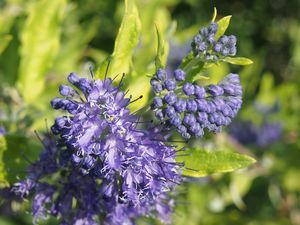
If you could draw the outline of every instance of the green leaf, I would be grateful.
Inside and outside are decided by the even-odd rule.
[[[0,136],[0,188],[4,188],[2,187],[8,186],[8,183],[6,179],[6,174],[5,167],[3,159],[3,154],[7,147],[6,145],[6,141],[4,137],[5,136]]]
[[[221,35],[222,36],[224,34],[228,27],[230,23],[231,17],[232,17],[231,15],[229,16],[224,17],[217,22],[218,26],[218,30],[215,36],[216,38],[217,41]]]
[[[186,72],[186,81],[187,81],[191,82],[201,71],[203,69],[204,63],[200,58],[194,58],[192,53],[191,51],[187,57],[185,57],[180,66],[180,68]]]
[[[253,63],[253,61],[247,58],[243,57],[225,57],[222,61],[237,65],[249,65]]]
[[[0,54],[3,52],[10,42],[12,38],[12,36],[10,35],[4,35],[0,37]]]
[[[222,151],[209,152],[204,150],[190,149],[185,152],[184,156],[177,156],[177,162],[184,162],[184,166],[183,175],[195,177],[201,177],[216,173],[230,172],[241,168],[246,167],[256,162],[256,160],[248,156],[232,152]]]
[[[87,51],[88,44],[95,36],[99,28],[101,22],[98,17],[94,17],[81,22],[78,14],[80,10],[78,7],[70,7],[67,12],[68,16],[65,18],[62,33],[62,37],[65,37],[61,41],[60,49],[56,57],[51,70],[55,73],[60,74],[64,74],[68,71],[72,71],[76,70],[82,65],[77,62],[80,62],[83,56],[96,60],[103,61],[107,56],[106,52],[104,56],[99,54],[95,55],[96,50],[100,52],[99,49],[91,48],[90,45]]]
[[[165,42],[162,35],[161,30],[156,24],[157,41],[157,53],[156,57],[155,62],[156,69],[163,68],[164,68],[166,63],[167,57],[167,55],[165,49]]]
[[[193,53],[191,50],[186,57],[182,59],[180,66],[178,67],[182,69],[186,68],[186,67],[190,61],[194,58]]]
[[[61,24],[63,18],[63,14],[66,3],[66,0],[43,0],[37,1],[29,8],[28,16],[21,35],[21,47],[20,51],[21,61],[19,71],[18,86],[22,95],[27,103],[32,103],[43,92],[45,84],[45,75],[50,67],[59,49],[60,42]]]
[[[271,73],[264,73],[260,82],[260,84],[259,93],[257,94],[256,101],[259,103],[269,107],[274,107],[276,100],[278,100],[278,95],[276,90],[275,87],[274,75]]]
[[[217,14],[217,9],[215,6],[214,9],[213,16],[211,22],[215,22],[215,21]]]
[[[108,65],[108,62],[111,62],[107,71],[107,76],[109,77],[124,73],[128,73],[130,69],[132,58],[133,51],[137,45],[141,29],[141,24],[137,8],[134,0],[125,0],[125,11],[120,28],[119,29],[117,37],[115,41],[114,50],[109,60],[108,60],[100,65],[98,70],[96,73],[96,78],[100,78],[100,77],[105,75],[106,69]]]
[[[133,99],[135,99],[142,95],[144,97],[139,100],[132,103],[128,106],[131,112],[134,112],[138,110],[142,115],[142,111],[140,111],[141,108],[146,107],[149,103],[149,96],[151,92],[151,87],[149,79],[146,76],[146,74],[139,74],[139,76],[135,76],[135,75],[129,77],[131,78],[127,79],[127,81],[130,85],[129,87],[130,89],[130,94],[132,95]]]

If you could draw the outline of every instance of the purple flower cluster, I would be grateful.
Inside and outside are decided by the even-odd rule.
[[[264,122],[262,125],[258,126],[254,124],[250,121],[239,121],[234,123],[229,126],[229,134],[240,143],[246,145],[254,145],[261,148],[265,147],[272,144],[280,139],[282,132],[282,127],[281,123],[272,123]]]
[[[258,132],[257,138],[257,142],[256,142],[259,147],[264,147],[269,145],[279,140],[281,136],[282,132],[282,127],[281,123],[264,123],[260,128]]]
[[[232,73],[228,75],[220,82],[216,85],[202,86],[193,83],[185,82],[185,72],[179,69],[175,70],[173,77],[167,78],[165,71],[163,69],[159,69],[151,80],[152,87],[156,94],[150,107],[155,111],[155,117],[170,127],[175,127],[178,132],[187,140],[193,136],[198,137],[202,137],[204,133],[203,129],[206,128],[210,131],[219,132],[222,126],[227,126],[236,115],[242,104],[242,88],[240,84],[240,80],[238,75]]]
[[[215,44],[214,43],[213,49],[215,52],[220,54],[223,56],[235,56],[237,51],[236,44],[237,40],[235,36],[233,35],[228,35],[230,36],[224,35],[223,34]]]
[[[244,145],[246,145],[256,143],[257,137],[257,127],[250,121],[234,121],[228,128],[228,129],[230,136],[231,136],[240,143]]]
[[[24,196],[34,191],[33,213],[36,219],[41,218],[47,213],[62,218],[62,224],[83,224],[90,225],[98,224],[100,220],[106,224],[133,224],[136,218],[142,216],[158,216],[164,223],[169,223],[173,204],[170,194],[181,180],[180,171],[180,165],[176,163],[175,158],[176,150],[171,146],[165,144],[166,137],[162,135],[158,127],[151,127],[146,130],[138,127],[139,121],[127,108],[132,98],[125,98],[125,94],[120,89],[120,85],[114,87],[110,78],[102,80],[91,80],[84,78],[80,78],[72,72],[68,78],[73,87],[65,85],[60,86],[60,93],[64,98],[55,98],[50,102],[54,109],[68,110],[69,114],[56,119],[54,124],[51,128],[53,133],[60,136],[59,141],[54,150],[48,146],[37,162],[29,170],[28,178],[15,186],[14,190]],[[60,179],[53,185],[40,182],[40,178],[49,175],[57,174],[59,170]],[[59,192],[59,196],[54,198],[54,192]],[[76,206],[72,203],[74,198],[76,202]]]
[[[97,214],[101,212],[101,197],[99,194],[100,185],[98,185],[93,177],[88,175],[83,176],[76,168],[71,165],[59,167],[54,175],[54,173],[50,174],[45,173],[38,179],[34,179],[37,175],[34,171],[34,167],[29,168],[27,179],[15,184],[12,190],[17,194],[23,197],[27,197],[33,194],[32,207],[33,223],[36,224],[40,220],[46,220],[48,215],[56,216],[61,219],[61,224],[75,224],[94,225],[98,224],[96,221]],[[56,156],[58,161],[64,157],[58,153],[62,150],[57,147]],[[50,177],[53,183],[53,185],[41,180],[46,178],[48,181]],[[44,163],[41,159],[34,164],[46,164],[46,160]],[[76,203],[76,206],[72,205],[75,199]],[[47,148],[43,151],[46,152]]]
[[[38,160],[31,164],[27,172],[27,177],[26,179],[15,184],[12,189],[14,192],[22,197],[28,197],[31,193],[35,193],[32,204],[33,223],[36,223],[39,218],[44,219],[46,218],[46,214],[51,213],[49,208],[47,208],[47,205],[52,203],[53,199],[53,194],[55,193],[56,187],[40,180],[55,173],[59,171],[59,161],[58,159],[59,149],[56,145],[56,141],[48,135],[42,142],[44,148],[40,155]]]
[[[220,58],[228,56],[235,56],[237,50],[236,47],[237,38],[233,35],[228,36],[226,35],[222,35],[217,41],[216,36],[216,34],[218,30],[218,24],[216,23],[212,23],[208,26],[210,27],[205,27],[201,28],[199,32],[194,38],[191,45],[193,50],[194,56],[204,56],[205,61],[206,60],[217,60]]]
[[[4,126],[0,126],[0,136],[2,136],[6,134],[6,130]]]
[[[200,29],[198,34],[194,37],[192,44],[192,47],[197,56],[198,53],[204,53],[208,51],[211,46],[215,44],[216,40],[215,41],[215,36],[218,30],[218,24],[216,23],[212,23],[208,26],[210,27],[204,27]]]

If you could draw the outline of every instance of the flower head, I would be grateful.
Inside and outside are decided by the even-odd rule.
[[[136,217],[157,215],[163,220],[167,222],[171,211],[170,198],[169,192],[174,189],[181,179],[179,171],[180,167],[175,160],[176,151],[173,147],[165,144],[166,137],[161,134],[159,127],[150,127],[146,130],[139,127],[137,117],[132,115],[127,107],[130,103],[131,97],[126,98],[124,93],[120,90],[120,85],[114,86],[110,77],[103,80],[92,80],[78,77],[75,73],[71,73],[68,78],[73,87],[65,85],[60,86],[60,93],[64,98],[56,98],[51,101],[52,108],[69,112],[63,116],[56,118],[55,123],[51,128],[53,133],[60,136],[56,145],[51,141],[44,145],[45,149],[38,160],[29,168],[27,179],[15,185],[14,191],[24,196],[34,192],[33,211],[34,219],[43,219],[45,214],[59,216],[64,224],[97,224],[99,214],[103,216],[105,224],[129,224],[133,224]],[[51,176],[55,173],[60,175],[53,184],[40,181],[45,177]],[[154,106],[159,107],[162,103],[163,99],[156,99]],[[72,203],[74,198],[76,202],[76,208]],[[163,215],[162,209],[166,209]],[[163,80],[163,74],[160,78]]]
[[[216,23],[211,23],[208,27],[204,27],[200,29],[199,33],[195,36],[191,44],[194,55],[194,56],[198,56],[203,58],[204,61],[211,60],[218,60],[227,56],[235,56],[237,51],[236,45],[237,39],[234,35],[223,35],[219,38],[217,40],[216,36],[218,29],[218,24]]]
[[[194,52],[195,55],[197,55],[200,53],[206,53],[216,41],[215,38],[216,33],[218,29],[218,27],[217,23],[211,23],[209,27],[204,27],[200,29],[199,34],[196,35],[193,40],[192,44],[192,48]]]
[[[207,129],[210,131],[219,132],[222,126],[227,126],[236,115],[242,103],[242,88],[240,84],[239,76],[236,74],[229,74],[221,81],[215,85],[201,86],[197,84],[186,82],[181,79],[175,79],[178,74],[177,69],[174,73],[174,78],[169,78],[169,79],[177,82],[177,88],[170,91],[166,89],[155,97],[152,104],[152,108],[155,112],[156,117],[167,125],[166,127],[173,126],[184,138],[188,139],[191,137],[202,137],[204,133],[203,129]],[[181,70],[181,77],[185,77],[185,73]],[[164,101],[158,104],[158,99],[164,99]]]

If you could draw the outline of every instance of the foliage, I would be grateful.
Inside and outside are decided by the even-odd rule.
[[[21,45],[20,54],[21,58],[18,84],[22,95],[27,103],[33,102],[43,92],[45,84],[44,74],[45,74],[53,62],[53,60],[58,51],[60,42],[59,41],[61,30],[60,24],[62,20],[63,13],[66,1],[62,0],[57,0],[53,1],[41,1],[37,4],[28,7],[29,9],[29,16],[26,21],[21,36]],[[34,90],[32,87],[32,83],[36,84]]]
[[[123,19],[119,29],[118,34],[115,41],[114,50],[111,56],[107,60],[107,61],[100,65],[99,69],[96,74],[96,77],[99,78],[104,75],[106,75],[109,77],[115,76],[119,74],[125,73],[126,75],[130,70],[131,63],[133,51],[138,43],[139,35],[141,28],[141,24],[138,12],[134,1],[130,0],[129,1],[125,0],[125,10]]]
[[[226,172],[230,172],[238,169],[246,167],[250,165],[256,161],[248,156],[236,153],[221,151],[209,152],[204,150],[190,149],[185,152],[186,156],[179,157],[178,162],[182,161],[185,165],[185,168],[183,172],[183,175],[194,177],[202,177],[210,175],[214,173]]]
[[[2,136],[0,136],[0,187],[2,188],[7,185],[6,174],[5,168],[5,164],[3,162],[3,154],[6,149],[6,141],[4,137]]]

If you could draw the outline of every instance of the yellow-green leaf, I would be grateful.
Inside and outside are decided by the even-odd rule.
[[[120,28],[119,29],[117,37],[115,41],[114,50],[109,60],[105,62],[101,64],[96,74],[96,78],[104,77],[108,63],[110,60],[110,64],[107,73],[107,77],[115,76],[118,74],[127,73],[129,72],[131,64],[133,51],[137,45],[141,28],[141,24],[137,8],[134,0],[125,0],[125,11]]]
[[[18,86],[26,102],[31,103],[43,92],[45,84],[45,76],[53,61],[59,49],[61,28],[61,23],[63,18],[63,14],[66,3],[66,0],[42,0],[33,2],[28,11],[28,18],[27,18],[21,34],[21,47],[20,51],[21,61],[19,71]]]
[[[5,166],[3,160],[3,153],[6,149],[6,141],[4,137],[5,136],[0,136],[0,188],[2,188],[8,185],[8,183],[6,179],[6,175]]]
[[[132,95],[132,99],[135,99],[142,95],[143,97],[137,101],[136,101],[132,103],[128,106],[131,112],[134,112],[141,109],[149,104],[149,96],[151,92],[151,87],[150,83],[149,78],[147,78],[145,74],[140,74],[140,76],[133,76],[131,77],[127,80],[130,85],[129,87],[130,89],[130,95]]]
[[[229,16],[224,17],[217,22],[218,26],[218,30],[215,36],[216,38],[217,41],[221,35],[222,36],[224,34],[228,27],[230,23],[231,17],[232,17],[231,15]]]
[[[162,35],[161,30],[158,26],[159,25],[156,25],[157,39],[157,53],[155,61],[156,69],[163,68],[164,68],[166,63],[167,57],[167,51],[165,49],[165,42]]]
[[[231,64],[240,65],[249,65],[253,63],[253,61],[247,58],[243,57],[226,57],[222,60],[225,62],[227,62]]]
[[[183,175],[195,177],[201,177],[209,175],[215,173],[219,173],[230,172],[242,168],[246,167],[256,162],[256,160],[249,156],[227,151],[217,151],[211,152],[203,150],[191,149],[185,152],[184,156],[177,156],[177,162],[183,162],[185,166],[184,165]]]
[[[179,68],[184,69],[185,69],[190,62],[194,59],[194,56],[192,51],[190,51],[186,57],[182,59],[181,63],[179,67]]]

